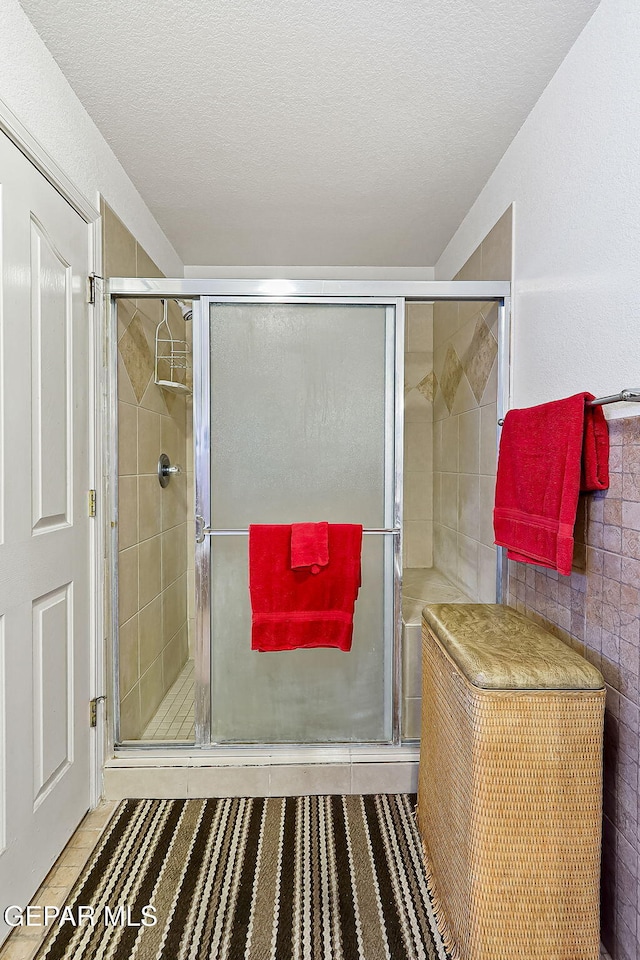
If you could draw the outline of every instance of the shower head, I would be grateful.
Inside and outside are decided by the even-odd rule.
[[[175,301],[179,306],[181,310],[183,317],[185,321],[191,321],[193,318],[193,313],[192,306],[179,299],[175,299]]]

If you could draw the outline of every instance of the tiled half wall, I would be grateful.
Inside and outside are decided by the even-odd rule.
[[[187,507],[187,469],[190,459],[187,447],[186,398],[161,390],[154,382],[155,329],[162,316],[159,300],[118,301],[118,483],[119,659],[121,739],[138,739],[188,658],[187,594],[188,544]],[[114,213],[102,203],[104,267],[106,277],[162,277],[161,272]],[[167,488],[160,488],[157,477],[157,464],[161,451],[186,471],[180,476],[173,476]],[[185,325],[177,305],[170,304],[170,321],[175,336],[185,337]]]
[[[613,960],[636,960],[640,955],[640,845],[638,827],[640,817],[639,768],[640,754],[639,715],[640,596],[640,417],[609,421],[611,448],[610,464],[611,478],[609,490],[587,496],[584,538],[586,545],[586,572],[573,572],[569,578],[540,567],[509,562],[509,603],[543,625],[601,669],[607,685],[604,762],[605,779],[602,875],[602,940]]]

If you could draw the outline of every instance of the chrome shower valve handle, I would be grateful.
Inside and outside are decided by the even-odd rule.
[[[172,476],[177,475],[182,473],[182,468],[179,464],[171,465],[169,457],[164,453],[162,453],[159,458],[157,470],[158,478],[161,487],[165,488],[167,487]]]

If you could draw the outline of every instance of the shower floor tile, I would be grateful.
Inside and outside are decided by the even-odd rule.
[[[188,660],[179,676],[165,696],[156,713],[143,733],[141,740],[184,741],[194,741],[195,737],[194,710],[194,660]]]

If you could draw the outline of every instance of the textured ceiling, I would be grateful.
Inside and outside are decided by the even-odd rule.
[[[127,171],[184,262],[192,264],[383,265],[433,265],[597,4],[596,0],[172,0],[20,0],[23,7],[79,97]]]

